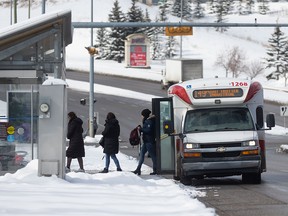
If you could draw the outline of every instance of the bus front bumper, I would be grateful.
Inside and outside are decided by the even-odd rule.
[[[244,173],[253,173],[260,172],[261,168],[261,162],[260,158],[256,158],[251,160],[225,161],[197,161],[199,162],[194,161],[194,162],[187,160],[184,159],[182,162],[182,166],[183,174],[186,176],[205,176],[210,177],[238,175],[240,175]]]

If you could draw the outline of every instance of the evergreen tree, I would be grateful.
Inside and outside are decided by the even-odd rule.
[[[279,27],[276,27],[274,33],[273,32],[271,39],[270,37],[268,41],[270,45],[270,46],[267,50],[267,52],[268,58],[266,58],[267,64],[266,68],[274,68],[274,71],[267,76],[265,77],[269,80],[270,79],[276,79],[278,80],[280,75],[282,74],[285,69],[284,66],[288,63],[286,62],[285,61],[285,51],[287,44],[287,39],[283,32],[281,31]]]
[[[252,14],[252,13],[254,6],[255,3],[254,0],[246,0],[246,10],[247,14]]]
[[[183,6],[182,11],[183,9],[182,17],[187,20],[190,20],[192,17],[192,10],[191,6],[192,4],[192,0],[182,0],[183,2]]]
[[[118,60],[122,60],[124,56],[124,41],[126,36],[125,33],[125,29],[123,28],[117,27],[113,27],[112,29],[111,27],[110,38],[110,52],[107,58],[109,59]],[[109,22],[125,22],[125,18],[124,14],[121,10],[118,0],[115,0],[111,13],[109,15],[109,19],[108,17]]]
[[[164,0],[160,2],[159,5],[159,18],[160,16],[159,21],[162,22],[166,22],[168,19],[167,15],[168,11],[169,5],[167,1],[168,0]]]
[[[143,22],[149,22],[150,24],[151,21],[148,9],[145,10],[145,15],[143,20],[145,21]]]
[[[109,41],[108,36],[109,38],[109,32],[104,28],[98,28],[96,34],[97,32],[96,41],[96,42],[94,46],[98,49],[98,53],[99,53],[97,57],[95,58],[100,59],[105,59],[109,54]]]
[[[189,0],[175,0],[172,11],[172,15],[179,17],[181,17],[181,11],[182,13],[182,18],[189,19],[192,17],[191,1]],[[182,3],[182,8],[181,6]]]
[[[171,36],[166,40],[165,49],[165,58],[171,58],[175,56],[176,55],[175,52],[176,47],[177,43],[175,38],[172,36]]]
[[[151,59],[153,60],[160,59],[161,57],[161,45],[159,37],[159,34],[157,33],[155,34],[153,34],[150,39],[150,47]]]
[[[227,4],[227,1],[223,0],[218,0],[220,1],[214,2],[215,6],[215,11],[217,19],[216,22],[219,23],[224,23],[225,21],[225,17],[228,13],[230,8],[230,4]],[[216,27],[216,31],[218,31],[223,32],[227,30],[227,27]]]
[[[283,76],[285,80],[285,87],[287,86],[288,74],[288,42],[287,42],[284,49],[283,64],[284,64],[283,67]]]
[[[156,26],[154,29],[153,27],[153,34],[149,36],[148,34],[148,36],[150,40],[150,49],[151,57],[153,60],[157,59],[161,59],[162,57],[163,56],[161,46],[162,48],[162,37],[164,37],[163,32],[164,34],[163,28],[161,27],[157,28]],[[155,22],[159,22],[159,20],[156,16],[155,21]]]
[[[156,27],[145,27],[144,32],[145,36],[146,34],[148,38],[149,37],[150,39],[150,41],[153,34],[154,34],[155,28]],[[144,18],[144,22],[146,22],[150,23],[151,21],[148,10],[146,9]]]
[[[233,13],[232,12],[234,8],[234,5],[235,1],[233,0],[226,0],[226,3],[224,4],[226,8],[227,14]]]
[[[200,18],[204,17],[204,7],[201,6],[201,2],[203,1],[199,0],[195,0],[196,7],[195,5],[193,12],[194,10],[193,15],[193,17],[200,19]]]
[[[209,0],[208,3],[208,7],[210,11],[210,13],[214,14],[215,12],[216,14],[216,10],[215,6],[216,0]]]
[[[241,15],[245,13],[244,10],[245,12],[244,0],[238,0],[237,9],[239,14]]]
[[[181,17],[181,0],[175,0],[172,8],[172,15],[179,17]]]
[[[269,0],[258,0],[259,4],[258,7],[260,15],[261,14],[265,15],[267,12],[268,10],[269,12]]]
[[[127,13],[127,21],[130,22],[142,22],[144,21],[144,17],[143,12],[136,4],[136,0],[131,0],[132,2],[132,4]],[[129,34],[139,33],[143,33],[145,30],[145,28],[137,27],[130,27],[132,28],[127,28],[127,31],[126,36],[131,35]]]
[[[169,2],[168,4],[167,0],[162,0],[159,4],[159,17],[161,18],[157,19],[156,17],[158,23],[159,22],[166,22],[168,21],[167,12],[169,11],[167,11],[169,7]],[[164,33],[165,29],[165,27],[161,27],[157,28],[157,33]]]

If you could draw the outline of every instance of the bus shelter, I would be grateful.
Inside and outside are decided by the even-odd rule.
[[[37,158],[39,162],[38,175],[51,175],[55,174],[62,178],[64,174],[64,163],[65,157],[67,97],[65,82],[47,82],[49,76],[56,80],[65,80],[65,47],[72,42],[71,11],[66,10],[49,14],[45,14],[5,28],[0,29],[0,144],[0,175],[7,173],[12,173],[23,167],[30,161]]]

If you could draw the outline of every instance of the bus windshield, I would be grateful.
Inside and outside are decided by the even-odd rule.
[[[254,130],[254,126],[252,118],[250,113],[247,108],[217,108],[213,109],[202,109],[192,110],[188,111],[185,119],[184,128],[184,133],[210,132],[215,131],[237,131],[250,130]]]

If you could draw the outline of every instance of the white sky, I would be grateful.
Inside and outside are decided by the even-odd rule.
[[[107,174],[68,173],[65,180],[55,177],[37,177],[37,160],[33,160],[24,168],[13,174],[0,175],[0,215],[52,215],[56,216],[73,215],[92,215],[109,216],[116,215],[123,216],[147,215],[170,216],[181,215],[186,216],[190,215],[205,216],[215,215],[214,209],[206,208],[196,197],[206,195],[193,187],[184,186],[169,179],[165,179],[159,176],[149,176],[151,168],[143,165],[142,170],[143,174],[142,179],[129,171],[136,169],[137,159],[119,153],[118,156],[123,172],[116,172],[113,161],[111,161],[110,168],[111,172]],[[215,69],[214,64],[217,54],[226,48],[236,45],[242,48],[247,55],[247,59],[262,59],[265,55],[265,44],[274,29],[231,29],[225,34],[216,33],[213,29],[195,28],[193,36],[183,37],[183,56],[191,58],[203,58],[204,64],[204,77],[224,76],[225,72],[220,68]],[[124,64],[111,61],[101,61],[95,60],[95,71],[99,72],[157,80],[161,80],[161,72],[165,67],[165,61],[152,61],[151,70],[127,69]],[[90,30],[74,29],[73,43],[67,47],[67,68],[89,71],[89,57],[84,47],[90,44]],[[90,21],[90,1],[65,0],[55,5],[47,4],[46,9],[47,13],[57,10],[71,8],[73,17],[72,21]],[[104,166],[102,147],[86,146],[86,156],[84,160],[85,170],[101,170]],[[96,93],[104,93],[111,94],[116,91],[118,96],[142,98],[149,101],[156,96],[95,84],[94,88]],[[97,0],[94,12],[94,21],[106,21],[113,4],[113,0]],[[259,22],[280,22],[288,17],[277,17],[283,13],[277,13],[272,16],[266,17],[258,15],[228,17],[231,22],[253,22],[256,16]],[[264,93],[266,99],[287,103],[288,98],[286,92],[265,89]],[[284,81],[272,82],[267,82],[263,75],[256,78],[266,87],[283,90]],[[0,28],[10,25],[10,8],[1,8],[1,19]],[[83,91],[89,91],[89,83],[67,80],[69,87]],[[287,130],[278,126],[267,133],[287,135]],[[18,12],[19,16],[18,20],[27,19],[27,9],[21,8]],[[119,0],[121,8],[125,11],[132,3],[128,0]],[[41,7],[33,6],[32,17],[41,14]],[[274,4],[279,10],[286,11],[288,8],[287,4]],[[154,20],[156,13],[156,9],[149,6],[150,16]],[[73,160],[71,168],[75,170],[78,169],[77,161]],[[93,139],[87,137],[85,141],[89,143]],[[214,22],[211,18],[207,17],[205,21]],[[100,138],[96,136],[96,141]]]

